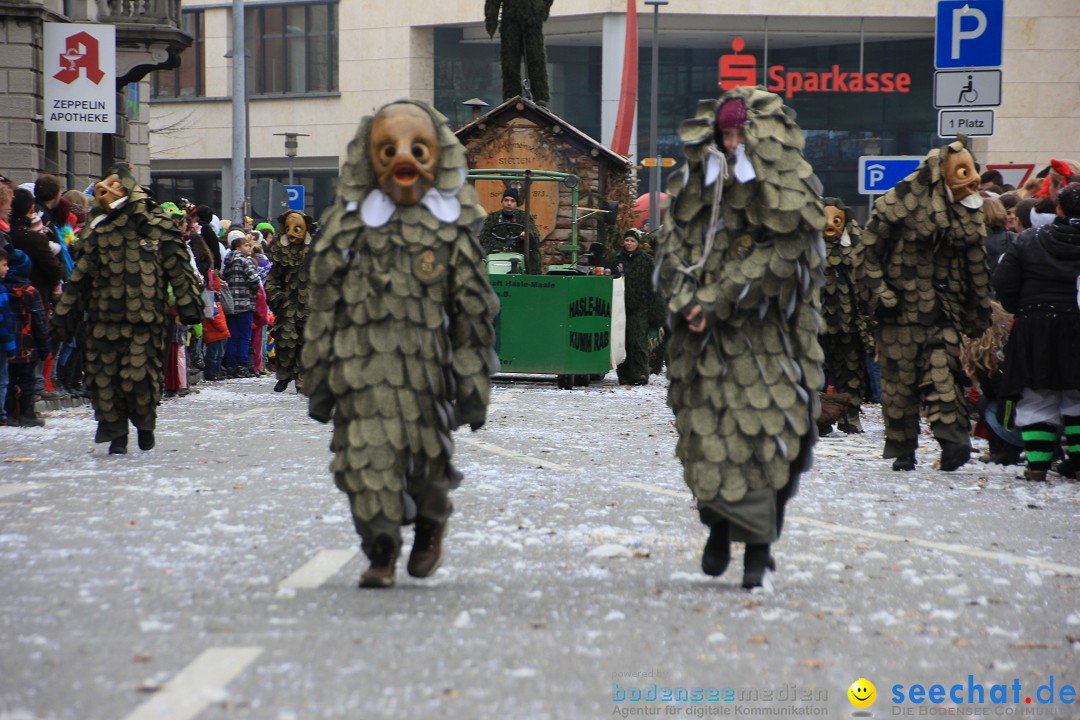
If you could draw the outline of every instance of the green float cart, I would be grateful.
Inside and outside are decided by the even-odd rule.
[[[560,388],[569,389],[604,375],[625,357],[625,317],[622,279],[596,273],[603,268],[600,257],[589,258],[589,264],[579,264],[578,225],[581,220],[605,210],[578,207],[580,179],[576,175],[552,171],[475,169],[468,173],[469,180],[496,180],[520,185],[525,199],[523,210],[528,218],[531,183],[536,182],[559,182],[571,191],[571,230],[568,243],[559,247],[571,259],[567,264],[550,266],[546,274],[530,274],[524,264],[529,252],[527,232],[524,253],[494,253],[488,256],[489,281],[500,302],[500,311],[496,323],[496,350],[500,363],[500,373],[554,375]],[[525,229],[513,223],[501,223],[492,231],[510,238]]]

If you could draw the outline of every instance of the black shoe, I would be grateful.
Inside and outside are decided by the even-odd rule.
[[[762,586],[765,573],[770,570],[775,571],[775,562],[769,552],[769,543],[753,544],[747,543],[744,558],[744,573],[742,581],[742,588],[749,589]]]
[[[137,436],[139,449],[143,451],[150,451],[155,445],[155,438],[153,430],[137,430]]]
[[[963,465],[969,460],[971,452],[970,446],[942,440],[941,445],[940,469],[943,471],[954,471]]]
[[[109,449],[109,454],[126,454],[127,450],[128,434],[121,435],[123,436],[115,438],[110,442]]]
[[[898,457],[894,460],[892,467],[893,471],[913,471],[916,465],[915,454],[916,453],[912,452]]]
[[[415,528],[414,544],[407,565],[407,571],[412,577],[423,578],[431,576],[438,569],[443,559],[443,541],[446,535],[448,523],[438,524],[422,519],[418,519]]]
[[[730,561],[730,527],[727,520],[719,520],[711,527],[709,536],[704,548],[701,561],[702,570],[705,574],[716,577],[724,573]]]
[[[274,392],[284,392],[287,388],[289,384],[292,380],[291,378],[287,378],[278,380],[273,388]]]
[[[397,554],[395,550],[393,541],[385,535],[380,535],[374,540],[368,569],[362,574],[358,585],[362,588],[387,588],[394,585],[396,568]]]

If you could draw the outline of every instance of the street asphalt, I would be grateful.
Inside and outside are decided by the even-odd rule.
[[[463,475],[441,569],[427,581],[408,578],[401,560],[396,588],[360,591],[355,584],[364,567],[346,505],[328,473],[330,428],[307,419],[304,397],[273,393],[270,378],[198,385],[199,392],[162,403],[156,449],[112,457],[93,443],[94,422],[89,407],[51,411],[44,429],[0,427],[0,720],[301,720],[331,718],[429,718],[784,717],[1005,716],[1080,717],[1067,691],[1080,689],[1080,483],[1056,477],[1042,484],[1020,480],[1020,469],[973,462],[950,474],[935,469],[937,446],[924,435],[915,472],[896,474],[882,458],[881,410],[867,405],[862,436],[834,432],[817,443],[815,463],[791,503],[784,535],[773,548],[779,569],[755,592],[740,590],[742,547],[735,545],[730,569],[718,579],[700,573],[700,551],[706,538],[673,453],[676,438],[662,377],[645,387],[618,386],[612,373],[592,386],[560,391],[552,379],[497,377],[486,427],[456,434],[456,463]],[[855,708],[847,689],[862,678],[877,687],[869,708]]]

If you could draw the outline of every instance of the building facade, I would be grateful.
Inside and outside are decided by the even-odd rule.
[[[140,183],[150,181],[149,111],[141,101],[148,97],[149,85],[144,79],[156,69],[178,66],[181,52],[193,42],[180,28],[180,0],[148,0],[136,3],[113,0],[0,0],[0,158],[0,171],[18,183],[33,181],[42,172],[63,176],[67,187],[82,189],[100,178],[103,171],[116,160],[130,163]],[[47,23],[109,24],[116,29],[116,127],[114,133],[56,132],[45,131],[44,82],[44,28]]]
[[[657,23],[659,76],[657,137],[659,154],[678,159],[677,123],[691,114],[698,99],[719,95],[721,82],[755,81],[785,95],[807,136],[807,155],[830,193],[857,205],[857,158],[862,155],[922,155],[940,142],[933,99],[935,0],[728,0],[673,0],[657,9],[638,0],[639,70],[637,124],[630,155],[636,161],[650,145],[649,109],[653,24]],[[431,102],[459,128],[471,119],[464,102],[477,97],[493,106],[502,101],[498,38],[490,39],[484,30],[483,0],[395,4],[361,0],[248,1],[245,5],[249,164],[252,181],[267,177],[287,183],[289,166],[282,133],[299,133],[293,184],[303,184],[308,211],[318,214],[332,199],[339,163],[361,117],[393,99],[411,97]],[[231,207],[231,5],[195,0],[184,3],[182,27],[196,39],[177,70],[153,73],[149,135],[152,175],[160,197],[185,197],[220,208]],[[1073,129],[1080,114],[1080,51],[1071,40],[1080,35],[1080,3],[1075,0],[1005,0],[1002,104],[996,110],[995,134],[973,143],[980,162],[1046,165],[1051,157],[1080,159],[1080,138]],[[626,0],[580,0],[572,4],[555,2],[545,32],[554,113],[605,145],[612,140],[620,91],[626,22]]]

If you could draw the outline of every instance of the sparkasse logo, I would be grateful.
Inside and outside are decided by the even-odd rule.
[[[767,71],[766,89],[790,98],[798,92],[875,93],[910,93],[911,77],[908,73],[841,71],[840,65],[833,65],[831,69],[824,72],[813,72],[787,71],[784,65],[772,65]],[[736,37],[732,43],[733,53],[722,55],[719,60],[719,87],[726,92],[736,87],[758,85],[757,60],[753,54],[743,53],[746,44],[741,37]]]

